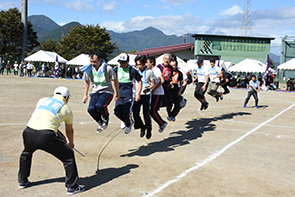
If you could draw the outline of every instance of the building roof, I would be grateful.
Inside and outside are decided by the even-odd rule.
[[[251,39],[249,38],[256,39],[264,39],[273,40],[276,38],[268,37],[254,37],[250,36],[252,37],[240,36],[224,35],[218,35],[202,34],[194,34],[191,36],[195,38],[198,37],[225,37],[238,38]]]
[[[185,44],[180,44],[165,46],[153,48],[144,49],[144,50],[140,52],[134,53],[132,54],[145,55],[154,56],[161,55],[165,53],[170,53],[179,51],[188,50],[193,50],[194,48],[194,44],[192,43],[183,43]]]

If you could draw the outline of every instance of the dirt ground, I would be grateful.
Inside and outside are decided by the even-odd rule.
[[[158,133],[158,126],[153,123],[153,137],[149,140],[139,137],[139,130],[133,130],[127,136],[120,128],[120,122],[113,114],[114,101],[110,104],[109,109],[111,115],[108,129],[99,134],[96,133],[96,124],[87,113],[87,104],[82,104],[84,84],[82,80],[53,79],[17,77],[10,75],[0,75],[0,82],[0,137],[1,141],[0,152],[0,196],[67,196],[64,184],[64,170],[62,164],[52,156],[40,151],[36,151],[33,158],[30,180],[33,184],[25,189],[18,189],[17,177],[19,162],[19,157],[23,148],[22,139],[22,133],[33,111],[38,100],[43,97],[52,96],[54,89],[59,85],[67,86],[70,90],[72,97],[69,102],[69,106],[72,110],[74,115],[75,143],[76,147],[85,157],[75,154],[80,178],[79,183],[86,186],[86,191],[77,195],[82,196],[128,197],[149,196],[278,196],[295,196],[295,116],[295,93],[269,91],[260,93],[259,109],[254,109],[254,101],[252,97],[246,109],[242,107],[248,90],[230,89],[231,93],[218,102],[207,94],[205,94],[210,104],[208,110],[199,112],[200,105],[193,96],[194,86],[189,86],[184,95],[188,102],[186,107],[182,109],[174,122],[170,122],[163,133]],[[166,120],[165,110],[161,108],[161,114]],[[60,131],[64,131],[63,124]]]

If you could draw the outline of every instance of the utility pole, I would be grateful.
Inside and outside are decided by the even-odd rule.
[[[184,39],[184,43],[186,43],[187,38],[187,34],[186,34],[182,36]]]
[[[21,60],[24,61],[26,55],[27,45],[28,32],[27,21],[27,0],[22,0],[22,7],[21,18],[23,25],[23,40],[22,51]]]

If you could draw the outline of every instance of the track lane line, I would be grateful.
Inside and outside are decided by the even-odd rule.
[[[215,159],[222,154],[228,149],[234,145],[241,141],[246,137],[254,132],[259,129],[266,124],[270,122],[295,106],[295,103],[293,103],[293,104],[268,120],[262,123],[253,129],[242,136],[236,140],[230,143],[223,148],[222,149],[206,158],[205,160],[201,162],[195,163],[195,166],[192,167],[183,172],[174,179],[168,181],[158,188],[152,192],[145,195],[142,197],[147,196],[153,196],[169,186],[174,183],[180,180],[184,177],[189,173],[205,165],[209,162]]]

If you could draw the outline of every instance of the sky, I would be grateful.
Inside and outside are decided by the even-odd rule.
[[[179,36],[187,33],[196,34],[204,34],[229,35],[238,36],[240,32],[241,20],[244,7],[244,0],[146,0],[28,0],[28,16],[35,15],[45,15],[60,25],[66,24],[72,21],[76,21],[83,25],[99,25],[115,32],[121,33],[144,29],[151,26],[156,28],[168,35],[175,35]],[[271,52],[279,56],[280,52],[281,39],[286,35],[291,36],[295,36],[295,0],[252,0],[250,6],[251,10],[252,32],[252,36],[259,37],[272,37],[276,39],[272,41]],[[21,0],[0,0],[0,10],[5,10],[16,7],[21,10]]]

